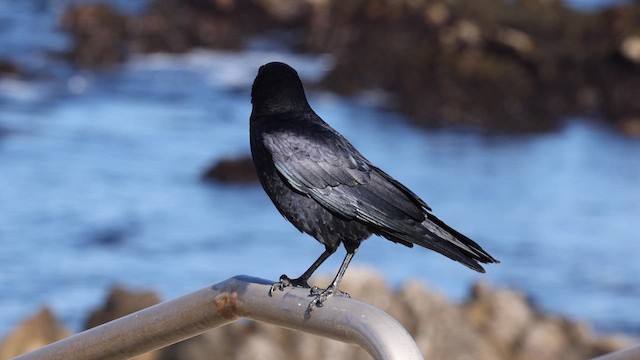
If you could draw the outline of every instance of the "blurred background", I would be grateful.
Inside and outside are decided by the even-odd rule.
[[[640,25],[640,7],[637,3],[579,0],[569,2],[529,0],[515,1],[270,1],[140,0],[136,1],[4,0],[0,2],[0,309],[0,337],[18,322],[46,304],[70,328],[78,331],[89,310],[102,303],[112,284],[157,291],[167,300],[241,273],[274,280],[284,273],[297,277],[323,251],[323,247],[285,222],[253,177],[249,156],[250,87],[260,64],[283,60],[299,71],[313,109],[343,134],[373,162],[421,196],[440,217],[481,244],[502,264],[489,266],[482,275],[425,249],[409,249],[373,236],[361,247],[353,263],[377,269],[393,287],[417,278],[453,300],[463,300],[476,280],[521,291],[541,310],[591,323],[597,331],[640,335]],[[342,248],[318,273],[332,275],[343,256]]]

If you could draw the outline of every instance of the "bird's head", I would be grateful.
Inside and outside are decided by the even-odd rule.
[[[271,62],[260,67],[257,75],[252,86],[251,99],[253,106],[252,116],[266,115],[308,110],[310,108],[306,98],[302,84],[296,71],[287,64],[279,62]]]

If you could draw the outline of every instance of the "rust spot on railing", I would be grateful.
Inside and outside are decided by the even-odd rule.
[[[221,317],[228,319],[232,319],[238,317],[238,303],[240,302],[237,292],[222,292],[214,298],[214,305],[216,306]]]

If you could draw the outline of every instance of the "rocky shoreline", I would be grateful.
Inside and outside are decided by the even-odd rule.
[[[462,303],[451,302],[421,282],[411,281],[396,289],[390,289],[383,278],[371,269],[355,267],[348,272],[343,285],[354,298],[380,308],[395,317],[410,333],[427,359],[569,359],[586,359],[630,346],[639,340],[621,335],[603,335],[595,333],[588,325],[555,315],[545,313],[535,308],[524,295],[514,290],[493,288],[483,284],[475,284],[467,300]],[[136,359],[155,360],[195,360],[216,358],[227,359],[369,359],[368,355],[356,346],[347,344],[262,323],[239,321],[169,347],[143,355]],[[71,334],[55,317],[49,309],[42,309],[19,325],[0,342],[0,359],[7,359],[65,337]],[[135,291],[114,287],[102,307],[88,315],[84,328],[90,328],[160,302],[159,296],[151,291]],[[318,285],[330,280],[320,279]]]
[[[144,15],[130,16],[104,4],[82,4],[68,9],[60,23],[71,36],[73,44],[67,59],[80,66],[95,67],[119,64],[134,52],[159,52],[180,53],[194,48],[241,49],[258,35],[276,38],[300,52],[327,53],[334,55],[335,66],[321,83],[325,88],[347,95],[373,89],[389,93],[392,107],[420,126],[451,126],[503,132],[523,132],[552,130],[561,126],[563,118],[574,115],[602,118],[630,135],[640,135],[640,103],[634,99],[640,91],[640,3],[617,5],[591,13],[574,10],[557,0],[483,1],[452,1],[306,0],[245,1],[153,0]]]

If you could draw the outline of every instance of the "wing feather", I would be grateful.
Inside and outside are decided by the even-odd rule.
[[[381,233],[396,234],[404,234],[406,239],[416,236],[417,225],[425,220],[425,210],[429,207],[413,193],[381,170],[372,165],[346,140],[332,131],[322,133],[322,129],[317,130],[317,136],[311,136],[312,132],[305,131],[303,135],[294,132],[290,129],[265,133],[263,143],[271,153],[276,169],[294,189],[312,198],[324,207],[338,215],[350,219],[356,218],[379,229]]]

